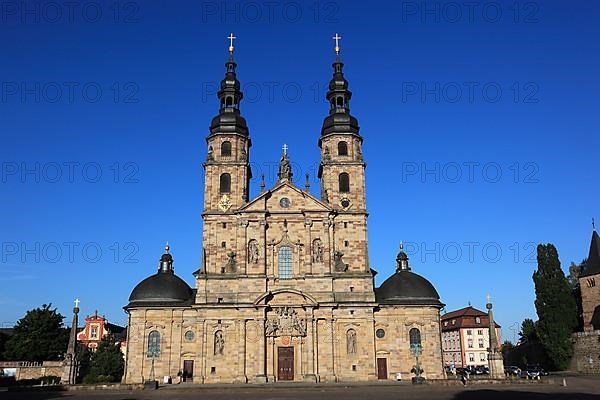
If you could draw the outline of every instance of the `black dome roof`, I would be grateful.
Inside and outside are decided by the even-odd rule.
[[[133,290],[129,298],[129,306],[133,306],[151,303],[183,303],[191,300],[193,292],[186,282],[172,273],[159,271],[155,274],[141,281]]]
[[[437,292],[433,285],[425,278],[408,270],[399,270],[384,282],[380,287],[376,289],[376,298],[378,302],[382,304],[429,305],[442,306]]]

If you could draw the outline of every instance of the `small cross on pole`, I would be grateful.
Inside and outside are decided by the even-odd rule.
[[[592,225],[594,231],[595,229],[595,219],[596,218],[592,217]]]
[[[287,152],[288,148],[287,144],[284,144],[282,148],[283,150],[283,154],[286,155],[287,155]]]
[[[237,37],[234,36],[233,33],[229,33],[231,34],[227,37],[230,41],[229,52],[232,53],[233,53],[234,49],[233,42],[233,40],[237,38]]]
[[[74,302],[75,303],[75,307],[78,308],[78,306],[80,302],[80,301],[77,297]]]
[[[333,38],[335,41],[335,51],[336,55],[339,55],[340,52],[339,41],[342,37],[340,36],[336,33],[334,37]]]
[[[487,303],[490,304],[491,304],[491,295],[488,293],[486,297],[487,299]]]

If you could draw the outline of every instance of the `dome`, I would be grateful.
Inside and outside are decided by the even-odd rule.
[[[144,305],[181,304],[192,300],[193,295],[193,291],[186,282],[174,274],[173,265],[173,257],[169,253],[170,247],[167,242],[165,249],[165,253],[161,256],[157,273],[141,281],[133,290],[129,298],[129,307]]]
[[[245,118],[241,116],[238,112],[222,112],[213,118],[210,128],[211,133],[238,133],[247,136],[248,132],[247,124]]]
[[[376,298],[379,303],[386,304],[431,305],[442,306],[437,292],[433,285],[426,279],[419,275],[408,270],[399,270],[384,282],[380,287],[376,289]]]
[[[129,298],[130,307],[144,303],[179,303],[189,301],[192,297],[193,292],[186,282],[172,273],[159,271],[155,274],[141,281],[133,290]]]
[[[323,136],[332,133],[358,133],[359,129],[358,123],[357,119],[353,116],[347,113],[332,113],[325,118],[322,126],[321,135]]]

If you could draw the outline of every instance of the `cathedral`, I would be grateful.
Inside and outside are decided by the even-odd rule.
[[[202,253],[201,267],[194,273],[194,289],[174,273],[174,259],[167,244],[156,272],[134,287],[125,309],[129,317],[124,383],[140,383],[168,376],[192,383],[258,383],[286,381],[328,382],[409,379],[416,364],[426,379],[443,379],[440,314],[443,305],[436,290],[428,280],[413,272],[402,246],[396,260],[396,272],[376,288],[374,278],[377,272],[370,267],[368,256],[365,162],[362,152],[363,139],[357,119],[350,113],[351,94],[344,73],[336,37],[336,56],[327,94],[329,109],[318,138],[320,197],[296,185],[286,145],[281,155],[277,182],[268,189],[263,180],[259,195],[250,199],[250,178],[251,136],[239,106],[243,98],[237,76],[232,34],[226,70],[218,92],[219,114],[212,120],[206,142]]]

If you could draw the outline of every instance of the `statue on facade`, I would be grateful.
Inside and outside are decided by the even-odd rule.
[[[219,330],[215,332],[214,341],[214,355],[223,355],[225,341],[224,343],[223,331]]]
[[[356,354],[357,352],[357,340],[356,331],[353,329],[349,329],[347,332],[347,353],[350,354]]]
[[[236,253],[232,251],[231,251],[227,253],[228,260],[225,266],[225,272],[231,273],[235,273],[237,270]]]
[[[344,254],[344,253],[338,250],[339,251],[335,251],[334,256],[334,268],[336,272],[344,272],[348,269],[347,268],[346,264],[343,262],[342,258]]]
[[[252,264],[254,264],[258,263],[259,259],[259,249],[258,244],[256,240],[253,239],[249,241],[248,248],[248,262]]]
[[[323,248],[321,240],[318,238],[313,241],[312,252],[312,259],[313,263],[322,263],[323,261]]]
[[[292,181],[292,177],[293,175],[290,161],[287,155],[287,145],[283,145],[283,153],[281,157],[279,166],[278,177],[279,181]]]

